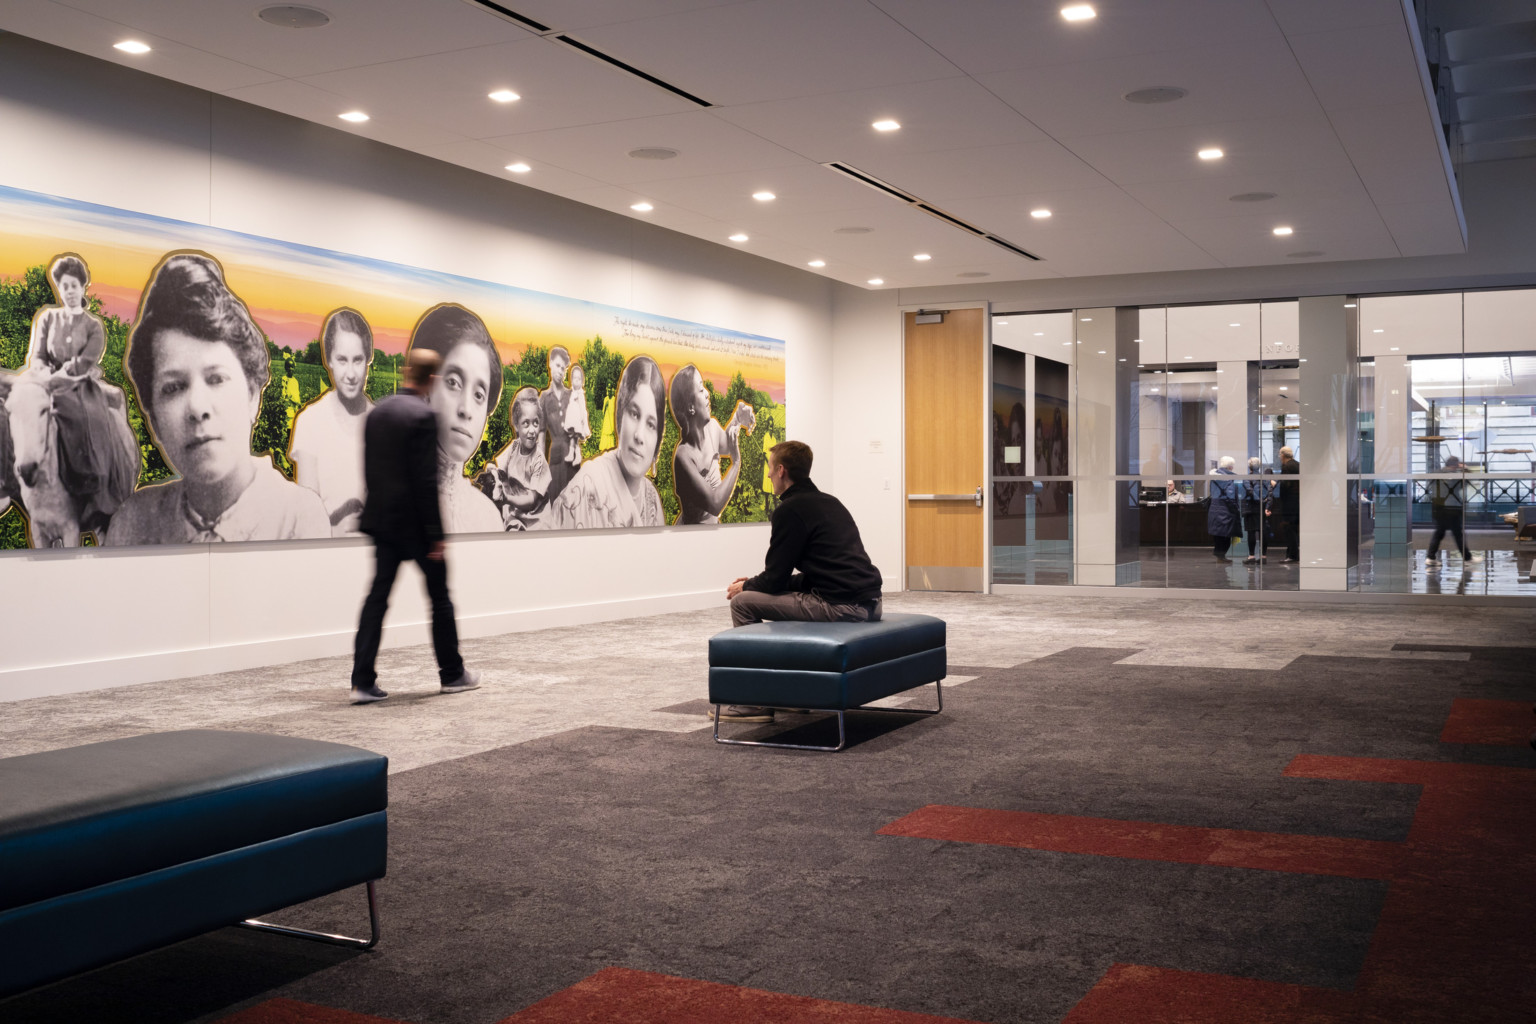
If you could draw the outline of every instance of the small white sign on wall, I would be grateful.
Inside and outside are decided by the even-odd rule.
[[[1005,446],[1004,451],[1004,462],[1007,464],[1019,464],[1022,460],[1022,446]]]

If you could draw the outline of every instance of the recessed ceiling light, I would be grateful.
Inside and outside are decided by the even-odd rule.
[[[1066,342],[1062,342],[1063,346],[1070,346],[1072,342],[1068,341]]]
[[[1215,385],[1212,385],[1210,389],[1211,391],[1219,390],[1219,386]]]
[[[1220,159],[1224,156],[1224,152],[1219,148],[1210,148],[1202,149],[1197,152],[1197,156],[1203,160],[1213,160]]]
[[[516,101],[521,98],[519,94],[511,90],[505,89],[501,89],[489,93],[488,98],[499,103],[508,103]]]
[[[752,199],[762,202],[773,201],[777,197],[773,192],[764,190],[756,192],[752,194]]]
[[[1260,403],[1259,406],[1261,408],[1265,408],[1267,407],[1265,403]]]
[[[826,266],[826,261],[819,259],[809,261],[808,266],[815,268],[821,268]]]
[[[1390,347],[1390,351],[1391,351],[1395,352],[1400,350],[1399,347]]]
[[[293,29],[308,29],[322,27],[330,23],[330,16],[321,10],[299,5],[275,5],[261,9],[256,13],[259,19],[276,26]]]
[[[1185,355],[1183,358],[1186,360],[1192,360],[1194,356],[1190,355]]]
[[[679,155],[679,151],[670,148],[658,147],[643,147],[629,151],[627,155],[634,159],[651,160],[669,160],[675,158]]]
[[[1118,360],[1119,361],[1123,362],[1127,361],[1127,359],[1123,357]]]
[[[883,119],[873,122],[871,126],[876,130],[882,132],[889,132],[899,130],[901,126],[900,123],[893,119]]]
[[[1150,389],[1151,394],[1152,393],[1159,393],[1159,389],[1154,387]]]
[[[1242,325],[1238,322],[1231,322],[1228,327],[1239,327]]]
[[[1373,333],[1384,333],[1384,329],[1375,329],[1374,328]]]
[[[1134,343],[1138,344],[1142,344],[1142,339],[1134,339]]]
[[[1182,99],[1188,95],[1188,91],[1180,87],[1164,86],[1155,86],[1135,90],[1124,94],[1123,98],[1129,102],[1139,104],[1156,104],[1172,102]]]
[[[1006,320],[995,320],[996,325],[1001,326],[1006,326],[1009,322]]]
[[[1288,386],[1281,386],[1277,389],[1280,391],[1288,391]]]
[[[878,278],[872,278],[868,280],[868,284],[875,286],[884,285],[884,279],[876,277]]]
[[[531,166],[525,162],[517,162],[512,164],[506,165],[506,170],[519,174],[527,173],[531,170]]]
[[[1092,6],[1087,4],[1076,4],[1061,8],[1060,13],[1063,18],[1068,21],[1084,21],[1096,18],[1096,12]]]
[[[125,40],[118,43],[114,44],[114,48],[129,54],[140,55],[151,52],[151,47],[141,41],[133,40]]]
[[[1098,350],[1097,354],[1107,354],[1106,350]]]
[[[729,240],[739,243],[749,241],[749,236],[744,233],[739,232],[729,236]]]
[[[639,212],[649,212],[653,210],[654,206],[648,202],[643,201],[631,204],[630,209]]]
[[[361,111],[350,111],[338,115],[343,120],[354,123],[361,123],[370,120],[369,115]]]
[[[930,254],[924,253],[918,253],[913,256],[914,261],[927,261],[932,258]]]
[[[1357,303],[1346,303],[1343,308],[1357,308]]]
[[[1052,217],[1052,210],[1045,208],[1038,208],[1030,211],[1030,215],[1034,218],[1039,219],[1046,219]]]
[[[1088,317],[1080,318],[1081,322],[1091,322],[1092,318]]]
[[[1044,332],[1034,332],[1034,336],[1038,337],[1042,337],[1044,336]]]
[[[1293,228],[1288,226],[1280,226],[1273,229],[1273,234],[1277,236],[1288,236],[1293,234]]]

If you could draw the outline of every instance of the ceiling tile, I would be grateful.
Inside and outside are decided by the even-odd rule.
[[[578,35],[581,40],[715,104],[730,105],[952,77],[958,69],[865,0],[756,0],[586,30]]]
[[[1450,189],[1431,114],[1422,101],[1412,101],[1383,107],[1354,108],[1332,112],[1331,119],[1362,180],[1377,203],[1389,205],[1418,202],[1451,202]]]
[[[292,77],[532,37],[532,33],[459,0],[327,0],[320,6],[333,18],[330,24],[314,29],[291,29],[271,25],[253,16],[260,3],[249,0],[197,0],[194,11],[185,0],[70,0],[71,6],[128,24],[158,36],[225,56],[280,75]]]
[[[1316,168],[1294,168],[1232,176],[1226,175],[1206,180],[1164,181],[1125,185],[1124,190],[1158,216],[1173,224],[1188,219],[1270,216],[1278,225],[1308,211],[1325,211],[1343,205],[1370,204],[1370,198],[1352,165],[1327,170]],[[1232,201],[1230,196],[1266,192],[1276,193],[1275,199],[1257,203]]]
[[[1074,138],[1069,144],[1070,150],[1116,184],[1183,180],[1213,182],[1225,177],[1256,177],[1302,170],[1351,171],[1351,164],[1331,124],[1320,111],[1289,117],[1160,127],[1153,129]],[[1196,152],[1205,147],[1221,148],[1225,156],[1212,162],[1199,159]],[[1228,195],[1243,191],[1235,188]]]
[[[278,76],[228,57],[220,56],[112,19],[46,0],[0,5],[0,28],[55,45],[67,47],[107,61],[211,91],[220,91],[274,80]],[[150,53],[134,56],[114,49],[115,44],[131,37],[153,47]]]
[[[532,158],[574,169],[609,184],[632,184],[646,181],[706,175],[804,164],[803,158],[724,121],[701,109],[685,113],[489,138],[491,144],[514,148]],[[669,148],[678,151],[679,157],[665,160],[634,159],[627,154],[637,148]]]
[[[1286,220],[1295,233],[1284,238],[1272,235],[1277,220],[1273,215],[1263,214],[1247,217],[1181,221],[1177,226],[1183,234],[1228,266],[1252,266],[1290,262],[1289,254],[1295,252],[1321,251],[1325,260],[1393,258],[1400,254],[1374,206],[1365,203],[1354,209],[1336,209],[1321,213],[1305,213]]]
[[[520,158],[520,154],[477,140],[461,140],[417,147],[414,151],[430,157],[478,171],[528,187],[563,195],[567,195],[571,190],[596,188],[602,184],[596,180],[569,170],[540,162],[530,162],[533,169],[522,175],[506,170],[507,165]]]
[[[342,121],[338,115],[354,108],[344,98],[298,80],[282,79],[273,82],[224,91],[226,96],[330,127],[414,151],[418,148],[462,140],[461,136],[418,120],[395,119],[386,115],[374,116],[369,109],[370,120],[359,124]]]
[[[857,165],[886,156],[1042,140],[1047,136],[1021,115],[968,77],[940,79],[721,108],[716,115],[818,162],[841,161]],[[870,127],[874,121],[889,118],[900,122],[901,130],[881,133]]]
[[[509,0],[502,5],[555,30],[567,32],[595,26],[609,25],[745,2],[747,0]]]
[[[1110,182],[1055,141],[1044,141],[966,149],[935,153],[894,154],[861,164],[860,168],[927,201],[943,204],[955,199],[988,196],[1001,197],[1106,186]]]
[[[1291,48],[1319,101],[1330,111],[1355,107],[1371,107],[1399,103],[1415,98],[1427,107],[1418,64],[1406,24],[1400,18],[1394,28],[1372,27],[1309,33],[1289,36]]]
[[[1187,125],[1314,114],[1319,107],[1283,38],[1220,49],[1182,49],[1111,60],[1089,61],[977,76],[979,81],[1053,137],[1065,141],[1091,135]],[[1171,103],[1136,104],[1122,98],[1131,91],[1154,86],[1173,86],[1188,90],[1187,97]]]
[[[1200,45],[1213,49],[1257,38],[1279,39],[1280,33],[1262,0],[1094,0],[1097,17],[1090,22],[1072,24],[1059,17],[1060,3],[1022,3],[1017,0],[873,0],[879,7],[934,46],[941,53],[969,74],[1109,59]]]
[[[697,110],[692,103],[569,50],[538,38],[528,40],[353,68],[300,79],[360,105],[432,124],[469,138],[488,138],[593,123]],[[518,93],[522,99],[505,105],[488,99],[490,91],[505,88]]]
[[[795,165],[698,177],[657,180],[634,186],[639,196],[659,204],[674,205],[753,228],[771,226],[794,214],[820,214],[882,207],[897,200],[816,164],[805,162]],[[763,203],[752,198],[753,192],[770,191],[778,198]]]
[[[1403,24],[1402,0],[1266,0],[1267,5],[1283,31],[1291,35],[1310,32],[1342,30],[1370,26],[1393,26]]]
[[[1448,201],[1438,201],[1430,203],[1418,203],[1382,205],[1377,208],[1403,256],[1419,256],[1466,252],[1466,244],[1462,228],[1454,209]]]

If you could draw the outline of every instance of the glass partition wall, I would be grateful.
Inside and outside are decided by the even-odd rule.
[[[1536,290],[1304,299],[1299,300],[995,315],[993,322],[993,583],[1082,584],[1167,588],[1536,594],[1530,575],[1536,547]]]

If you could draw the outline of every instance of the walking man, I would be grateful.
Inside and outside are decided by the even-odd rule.
[[[395,394],[382,398],[368,415],[364,428],[365,500],[359,528],[374,539],[377,573],[363,606],[355,645],[351,695],[354,705],[383,700],[389,695],[378,687],[375,664],[390,593],[402,561],[413,561],[422,569],[432,607],[432,635],[442,693],[458,693],[479,687],[479,673],[465,669],[459,650],[454,611],[448,589],[438,485],[438,432],[436,416],[427,400],[436,379],[441,357],[429,350],[411,350],[403,368],[404,386]]]
[[[881,575],[865,552],[857,527],[845,506],[833,496],[820,491],[809,478],[814,453],[804,442],[786,441],[772,447],[767,456],[768,476],[779,502],[771,517],[771,533],[764,571],[753,578],[737,578],[726,587],[734,627],[766,620],[869,622],[881,619]],[[772,708],[732,706],[721,710],[721,721],[764,722],[773,720]]]

